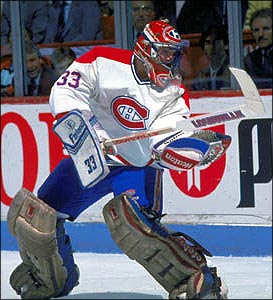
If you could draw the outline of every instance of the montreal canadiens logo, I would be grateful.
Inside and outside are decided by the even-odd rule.
[[[181,42],[181,38],[177,30],[172,27],[173,26],[170,26],[166,27],[163,33],[164,38],[169,40],[173,42],[179,43]]]
[[[134,98],[124,96],[120,96],[115,98],[112,102],[112,111],[113,115],[118,123],[124,127],[129,129],[140,130],[146,129],[145,120],[148,119],[149,115],[149,111],[146,107],[139,104]]]

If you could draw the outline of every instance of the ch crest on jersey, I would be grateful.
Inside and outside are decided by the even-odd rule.
[[[114,99],[113,100],[111,104],[112,112],[115,119],[119,124],[126,128],[136,130],[141,130],[146,129],[145,120],[147,120],[149,116],[149,111],[145,106],[141,105],[138,101],[131,97],[123,96],[119,96]]]

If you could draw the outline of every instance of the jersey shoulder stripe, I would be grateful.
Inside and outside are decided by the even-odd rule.
[[[99,57],[103,57],[112,60],[120,62],[126,64],[130,64],[131,62],[131,58],[133,54],[133,51],[125,49],[116,48],[103,46],[96,46],[78,58],[77,57],[76,62],[83,63],[91,63],[97,59]]]

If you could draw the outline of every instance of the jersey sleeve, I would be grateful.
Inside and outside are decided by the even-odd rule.
[[[94,101],[94,99],[98,98],[98,89],[97,66],[97,61],[95,56],[90,55],[90,59],[89,62],[81,63],[83,62],[74,61],[69,67],[58,79],[54,84],[51,90],[49,101],[51,112],[55,115],[70,111],[74,109],[85,110],[91,110],[89,104],[91,97]]]
[[[182,86],[182,87],[184,91],[182,95],[178,98],[176,102],[168,106],[165,110],[161,112],[160,116],[155,120],[150,129],[152,130],[154,129],[158,129],[170,126],[172,126],[175,128],[176,123],[184,118],[189,118],[190,116],[190,107],[189,94],[187,90]],[[151,138],[152,142],[152,146],[153,145],[163,140],[169,136],[173,135],[175,131],[170,133],[155,136]]]

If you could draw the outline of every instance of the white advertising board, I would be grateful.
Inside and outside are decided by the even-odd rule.
[[[164,174],[164,210],[167,214],[163,221],[181,223],[258,224],[270,224],[272,220],[272,95],[262,97],[266,111],[263,115],[250,119],[238,120],[210,128],[213,130],[228,134],[232,137],[232,143],[226,154],[211,166],[180,172],[167,170]],[[6,218],[7,211],[14,195],[23,186],[35,193],[43,181],[64,155],[61,143],[51,129],[53,118],[50,112],[48,104],[2,104],[1,109],[1,213],[2,220]],[[191,99],[192,114],[205,113],[222,110],[226,107],[230,107],[242,101],[243,97],[211,97],[205,98]],[[76,221],[102,221],[102,215],[101,210],[104,204],[112,195],[109,195],[84,212]]]

